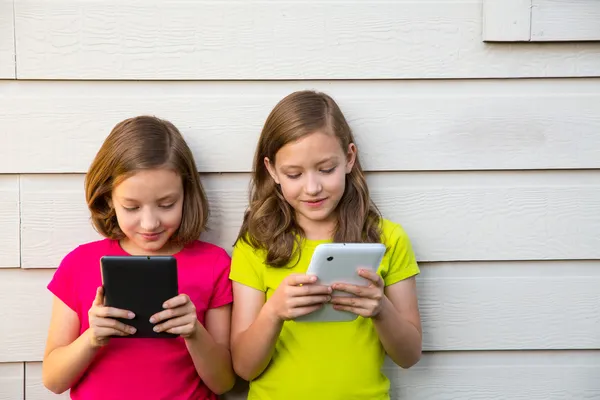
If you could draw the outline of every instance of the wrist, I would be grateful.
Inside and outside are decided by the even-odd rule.
[[[83,343],[85,350],[92,351],[94,352],[99,350],[102,346],[94,337],[93,332],[89,327],[82,335]]]
[[[276,325],[282,325],[284,321],[278,314],[275,308],[272,303],[271,299],[267,300],[262,308],[261,313],[267,319]]]
[[[206,331],[204,327],[199,321],[197,318],[194,323],[194,327],[192,333],[188,336],[184,337],[184,340],[189,341],[198,341],[202,340],[203,335]]]
[[[377,314],[370,318],[375,322],[379,322],[382,321],[385,317],[385,315],[389,313],[390,310],[393,310],[393,305],[385,295],[383,295],[380,308]]]

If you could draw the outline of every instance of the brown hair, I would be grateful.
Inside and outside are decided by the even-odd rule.
[[[180,226],[171,239],[172,242],[185,245],[199,238],[201,233],[205,230],[209,213],[207,199],[201,183],[192,152],[179,131],[171,122],[150,116],[139,116],[119,122],[106,138],[91,165],[85,179],[85,194],[93,225],[98,232],[111,239],[122,239],[124,235],[118,224],[115,211],[110,202],[111,194],[114,187],[137,171],[145,169],[162,168],[171,168],[181,176],[184,194],[182,222]]]
[[[313,91],[299,91],[288,95],[278,103],[268,116],[260,136],[255,154],[250,190],[250,203],[237,238],[253,246],[267,251],[266,262],[270,266],[280,267],[288,264],[294,255],[299,255],[300,242],[304,237],[304,231],[296,224],[294,211],[284,198],[280,188],[270,176],[264,164],[265,156],[274,164],[276,153],[286,144],[297,140],[306,135],[319,131],[336,136],[345,152],[351,143],[355,143],[350,127],[335,101],[328,95]],[[380,214],[370,198],[369,191],[357,152],[355,163],[351,172],[346,175],[346,184],[344,193],[337,207],[337,222],[333,239],[336,242],[381,242]]]

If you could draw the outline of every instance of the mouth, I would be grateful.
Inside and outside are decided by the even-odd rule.
[[[307,206],[312,207],[318,207],[324,204],[324,202],[328,199],[326,198],[319,198],[321,199],[307,200],[303,201]]]
[[[159,238],[163,232],[158,232],[154,233],[139,233],[140,236],[146,240],[150,241],[154,241],[158,239],[160,239]]]

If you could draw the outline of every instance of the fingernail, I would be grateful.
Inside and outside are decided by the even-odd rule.
[[[163,304],[163,308],[167,308],[167,304],[166,302]]]
[[[156,321],[154,317],[151,317],[149,320],[150,323],[155,323],[155,321]]]
[[[156,326],[153,328],[154,332],[158,332],[159,331],[159,327],[157,326]]]
[[[129,319],[133,319],[135,316],[136,315],[132,312],[130,312],[129,311],[128,316]]]
[[[331,296],[328,296],[327,299],[328,302],[331,301]]]
[[[137,331],[136,330],[135,328],[130,328],[130,333],[133,334]]]

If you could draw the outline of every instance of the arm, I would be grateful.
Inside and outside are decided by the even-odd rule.
[[[418,362],[421,356],[422,346],[422,337],[420,317],[416,292],[416,286],[414,277],[400,281],[384,289],[383,279],[377,274],[366,269],[358,273],[372,282],[367,286],[361,286],[342,284],[333,285],[334,290],[341,290],[355,295],[358,297],[341,297],[335,296],[332,301],[335,309],[349,311],[367,318],[371,318],[377,331],[385,350],[395,363],[403,368],[409,368]]]
[[[54,296],[51,319],[43,362],[42,378],[44,386],[56,394],[60,394],[71,388],[80,378],[91,363],[99,348],[107,344],[112,335],[123,336],[134,332],[133,328],[107,317],[116,317],[129,318],[129,312],[103,306],[103,289],[99,288],[92,306],[89,312],[90,328],[80,335],[80,321],[78,315],[62,301]]]
[[[227,305],[207,310],[206,315],[205,327],[198,321],[195,306],[187,294],[181,294],[169,300],[164,305],[165,310],[153,315],[149,321],[157,324],[154,329],[157,332],[166,332],[179,335],[183,337],[197,372],[208,387],[216,394],[221,394],[230,390],[235,382],[235,377],[232,369],[229,348],[229,339],[231,306]]]
[[[60,394],[71,388],[85,371],[93,359],[97,351],[90,346],[90,340],[85,333],[79,337],[80,323],[77,314],[59,299],[54,297],[50,324],[45,353],[43,358],[42,377],[44,386],[56,394]]]
[[[422,334],[420,316],[416,291],[416,285],[414,276],[385,288],[381,310],[378,315],[373,318],[373,322],[384,348],[392,360],[402,368],[409,368],[420,360],[422,348]]]
[[[256,289],[233,282],[234,303],[232,321],[232,354],[234,369],[239,376],[248,381],[253,380],[262,373],[270,362],[276,343],[284,322],[273,316],[265,306],[265,293]]]
[[[259,376],[266,368],[271,360],[279,335],[285,321],[314,312],[330,299],[331,288],[321,285],[315,285],[316,277],[302,274],[292,274],[285,278],[269,299],[265,303],[265,292],[235,282],[233,283],[234,303],[232,326],[232,352],[234,368],[237,374],[244,379],[250,381]]]
[[[229,345],[231,310],[231,305],[227,305],[211,309],[206,312],[205,329],[196,318],[196,333],[184,340],[199,375],[207,386],[215,393],[219,395],[231,390],[235,382],[235,377],[232,367]]]

